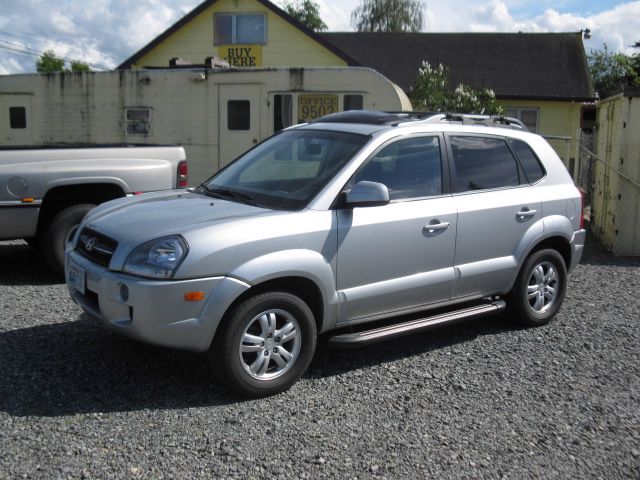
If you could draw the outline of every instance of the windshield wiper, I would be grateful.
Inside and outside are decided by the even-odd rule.
[[[208,196],[211,196],[221,198],[230,198],[253,206],[257,206],[256,201],[250,195],[237,191],[224,188],[211,188],[206,185],[203,185],[204,190]]]

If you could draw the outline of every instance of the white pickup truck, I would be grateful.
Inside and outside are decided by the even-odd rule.
[[[184,148],[176,146],[112,146],[107,147],[67,148],[0,148],[0,240],[6,240],[23,238],[31,245],[40,250],[49,264],[59,273],[63,273],[64,247],[70,234],[89,210],[99,203],[118,198],[145,192],[187,187],[188,181],[188,170]]]

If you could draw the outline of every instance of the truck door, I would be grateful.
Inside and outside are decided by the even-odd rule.
[[[31,145],[33,140],[32,137],[32,124],[31,109],[32,95],[28,94],[2,94],[0,97],[0,145]]]
[[[250,84],[241,84],[237,85],[219,85],[219,92],[218,124],[219,132],[219,168],[221,168],[252,147],[261,140],[261,130],[260,85]]]

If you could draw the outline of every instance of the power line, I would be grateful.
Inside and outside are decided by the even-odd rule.
[[[6,41],[0,39],[0,42],[4,42],[5,44],[0,43],[0,49],[8,50],[9,51],[27,56],[40,57],[44,52],[38,51],[25,46],[16,47],[15,45],[7,44],[6,45]],[[92,68],[98,70],[111,70],[111,67],[99,64],[84,62],[66,57],[57,57],[71,63],[76,62],[85,63]]]
[[[72,47],[66,43],[54,40],[45,40],[28,35],[16,32],[9,32],[0,30],[0,35],[18,38],[27,40],[31,43],[38,45],[44,48],[50,49],[52,44],[62,46],[70,52],[80,56],[84,56],[85,52]],[[110,58],[98,52],[97,51],[97,56],[104,60],[112,60]],[[0,38],[0,40],[8,42],[16,42],[12,39],[4,39]]]

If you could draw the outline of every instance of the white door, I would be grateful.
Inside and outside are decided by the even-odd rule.
[[[260,97],[260,85],[250,84],[241,84],[237,85],[219,85],[219,128],[219,168],[223,167],[260,141],[260,122],[261,118]]]
[[[0,145],[31,145],[33,140],[32,137],[32,127],[31,106],[32,96],[27,94],[4,94],[0,96]]]

